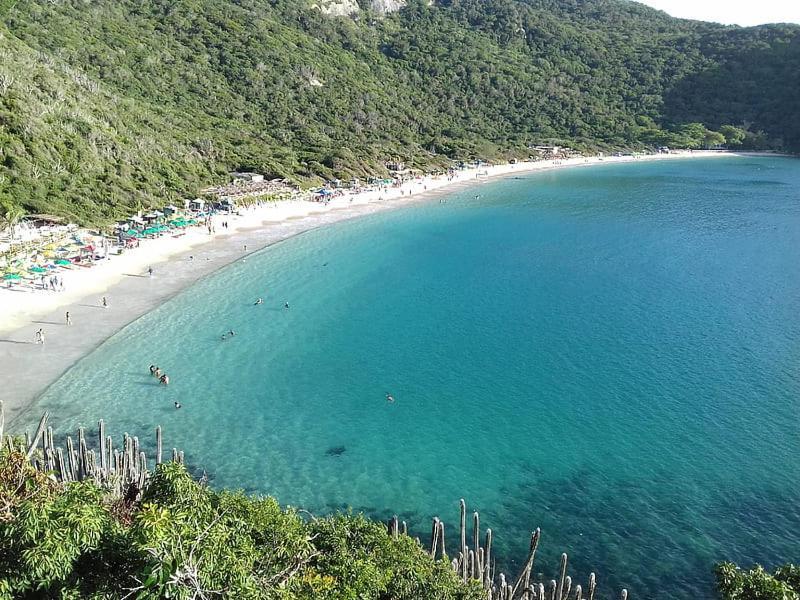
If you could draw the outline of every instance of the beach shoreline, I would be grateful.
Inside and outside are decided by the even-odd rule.
[[[6,416],[12,424],[54,382],[73,365],[123,328],[188,288],[201,279],[248,255],[295,236],[326,225],[430,200],[491,179],[583,166],[664,160],[746,155],[742,153],[696,152],[633,157],[585,158],[485,166],[459,171],[454,179],[428,177],[386,190],[372,190],[333,199],[327,204],[303,201],[286,201],[242,210],[242,216],[217,217],[228,222],[230,227],[212,236],[198,228],[180,237],[167,236],[143,243],[142,247],[105,261],[94,267],[66,273],[67,292],[20,292],[1,290],[0,296],[0,376]],[[34,344],[34,331],[43,328],[47,336],[44,344]],[[69,310],[72,324],[67,326],[65,314]],[[102,297],[108,298],[108,308],[102,306]],[[155,271],[151,277],[146,272],[151,266]]]

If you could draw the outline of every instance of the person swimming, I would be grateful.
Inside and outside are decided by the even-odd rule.
[[[176,409],[180,409],[182,405],[177,400],[176,402],[175,400],[174,405]]]
[[[263,304],[263,300],[260,296],[253,305],[259,305]]]
[[[235,336],[236,334],[237,333],[233,330],[229,330],[227,334],[228,335],[231,337]]]
[[[387,393],[386,396],[386,398],[387,402],[392,403],[394,403],[395,399],[394,398],[391,394]]]
[[[160,379],[162,374],[162,372],[159,367],[156,367],[153,373],[153,374],[155,377]]]
[[[160,379],[159,380],[161,384],[166,385],[170,384],[169,383],[169,379],[168,375],[164,374],[160,377]]]
[[[149,369],[151,376],[155,374],[156,366],[151,364],[149,368]]]
[[[285,309],[289,309],[289,305],[288,300],[286,303],[285,301],[284,307]]]

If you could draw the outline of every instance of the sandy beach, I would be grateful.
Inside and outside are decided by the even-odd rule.
[[[209,236],[204,228],[196,228],[179,237],[168,236],[143,242],[141,247],[104,261],[91,268],[77,268],[64,272],[65,292],[0,290],[0,379],[7,418],[12,421],[72,365],[126,325],[159,305],[207,275],[248,254],[295,235],[325,225],[421,201],[493,178],[539,171],[601,164],[723,156],[730,153],[696,151],[688,153],[632,157],[581,158],[557,161],[525,162],[482,167],[459,171],[453,179],[426,177],[389,190],[372,190],[335,198],[327,204],[304,201],[287,201],[242,210],[240,216],[216,217],[230,226]],[[40,328],[45,332],[45,344],[35,344],[33,334]],[[65,316],[68,310],[73,324],[67,326]],[[102,297],[107,297],[108,307],[102,307]],[[148,276],[148,268],[153,268],[153,276]]]

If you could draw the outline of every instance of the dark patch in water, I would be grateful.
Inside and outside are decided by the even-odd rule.
[[[329,448],[326,452],[326,455],[331,456],[340,456],[346,451],[346,447],[344,446],[337,446]]]

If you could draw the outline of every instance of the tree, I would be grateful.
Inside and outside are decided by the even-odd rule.
[[[720,132],[725,138],[726,142],[729,147],[736,147],[741,146],[745,138],[746,134],[745,130],[731,125],[722,125],[720,128]]]
[[[717,587],[722,600],[800,600],[800,566],[788,565],[779,568],[773,573],[768,572],[758,565],[748,571],[744,571],[734,564],[726,562],[717,566],[716,571]]]
[[[707,148],[711,148],[725,144],[726,138],[723,134],[718,132],[707,130],[704,136],[704,146]]]
[[[8,230],[13,240],[16,230],[16,226],[25,215],[25,211],[16,204],[4,203],[0,205],[0,230]]]

